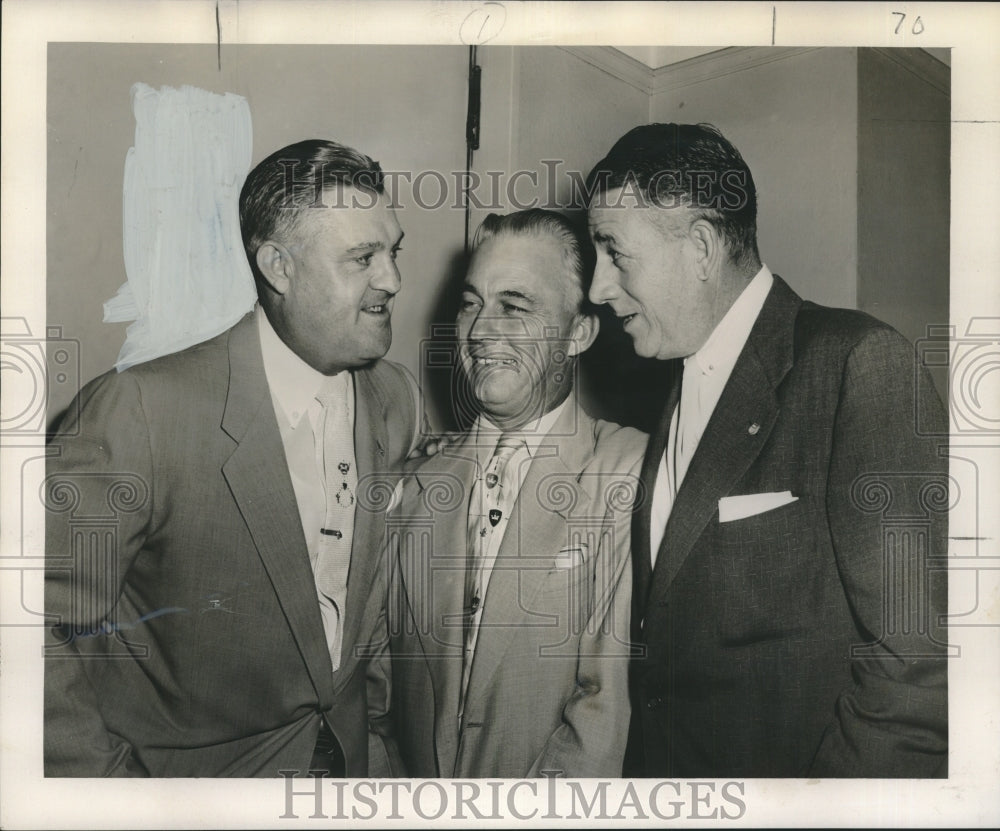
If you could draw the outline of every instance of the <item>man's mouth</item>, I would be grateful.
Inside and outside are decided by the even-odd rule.
[[[481,357],[473,357],[473,361],[476,366],[484,367],[504,365],[509,366],[515,366],[516,362],[512,359]]]
[[[365,307],[361,310],[366,313],[376,315],[384,315],[389,313],[389,308],[388,304],[385,303],[381,304],[377,304]]]
[[[637,313],[632,313],[618,317],[621,322],[623,327],[627,326],[637,315]]]

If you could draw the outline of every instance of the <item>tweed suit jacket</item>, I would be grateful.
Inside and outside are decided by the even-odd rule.
[[[947,449],[917,432],[915,424],[932,425],[946,434],[946,416],[926,373],[916,367],[912,346],[893,329],[860,312],[825,308],[803,301],[777,277],[709,422],[674,502],[654,568],[650,570],[650,501],[638,503],[633,526],[635,581],[633,637],[645,655],[633,664],[634,717],[628,767],[630,774],[663,777],[922,777],[947,775],[947,676],[943,619],[946,608]],[[790,491],[797,501],[729,521],[720,521],[720,499]],[[673,395],[650,442],[642,474],[645,494],[651,494],[677,395]]]
[[[413,435],[415,402],[400,368],[383,361],[354,372],[356,407],[355,448],[361,479],[348,584],[341,666],[332,670],[307,549],[264,369],[256,324],[251,314],[222,335],[179,353],[96,379],[81,392],[79,414],[62,425],[51,443],[47,478],[46,603],[52,626],[48,634],[45,681],[45,771],[47,776],[277,776],[280,769],[306,771],[322,718],[326,718],[343,747],[349,776],[369,773],[369,744],[378,752],[377,718],[387,695],[378,678],[365,680],[370,671],[367,645],[383,639],[382,512],[367,511],[362,493],[379,478],[390,485]]]
[[[628,548],[630,513],[646,434],[590,418],[571,401],[530,460],[489,581],[461,726],[458,719],[463,663],[462,615],[467,557],[467,516],[470,492],[477,473],[476,451],[471,433],[426,462],[403,482],[398,505],[388,515],[392,574],[388,610],[392,663],[392,713],[406,773],[419,777],[524,777],[557,770],[568,776],[619,776],[628,728],[627,659],[631,577]]]

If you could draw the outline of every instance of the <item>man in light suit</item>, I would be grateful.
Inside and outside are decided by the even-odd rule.
[[[480,414],[469,431],[406,478],[387,517],[392,575],[388,609],[392,664],[392,714],[407,774],[418,777],[524,777],[553,772],[575,777],[620,775],[628,724],[627,665],[630,570],[628,563],[629,513],[646,436],[636,430],[593,419],[580,408],[573,391],[576,358],[591,345],[597,333],[597,319],[585,306],[585,280],[590,274],[591,249],[560,214],[537,209],[504,216],[490,215],[478,231],[457,320],[460,362]]]
[[[947,681],[944,638],[947,486],[946,449],[916,434],[916,423],[946,432],[944,412],[926,374],[917,375],[911,345],[890,327],[860,312],[825,308],[802,300],[760,261],[756,241],[756,191],[750,171],[737,150],[711,125],[657,124],[634,128],[590,172],[589,228],[599,254],[590,299],[611,305],[641,357],[685,359],[681,382],[671,391],[642,466],[645,499],[638,503],[633,528],[634,595],[633,636],[642,654],[633,667],[633,725],[627,773],[663,777],[926,777],[947,775]]]
[[[51,618],[45,674],[45,771],[47,776],[269,776],[318,769],[334,775],[360,776],[389,770],[378,719],[387,706],[385,684],[369,666],[369,645],[383,639],[382,517],[365,510],[364,490],[394,483],[392,472],[411,449],[416,419],[414,384],[401,368],[380,359],[391,344],[391,304],[401,285],[395,258],[402,235],[375,161],[335,142],[314,140],[285,147],[260,163],[248,176],[240,197],[241,228],[259,293],[259,307],[232,328],[199,345],[93,381],[80,394],[79,416],[63,423],[52,442],[47,483],[47,610]]]

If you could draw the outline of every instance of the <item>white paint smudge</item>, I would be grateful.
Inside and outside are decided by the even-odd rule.
[[[246,98],[228,93],[221,95],[190,86],[156,89],[139,82],[131,90],[136,126],[135,141],[125,160],[123,200],[123,242],[127,281],[104,306],[104,322],[136,321],[130,325],[116,364],[118,370],[185,348],[226,330],[254,305],[256,293],[239,232],[238,192],[250,168],[252,143],[251,117]]]

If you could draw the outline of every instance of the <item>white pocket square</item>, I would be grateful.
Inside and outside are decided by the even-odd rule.
[[[718,503],[720,523],[735,521],[773,510],[798,500],[798,496],[793,496],[790,490],[779,492],[773,492],[731,496],[720,498]]]
[[[568,569],[581,564],[586,561],[589,555],[589,546],[585,543],[561,549],[555,557],[553,567],[556,569]]]

